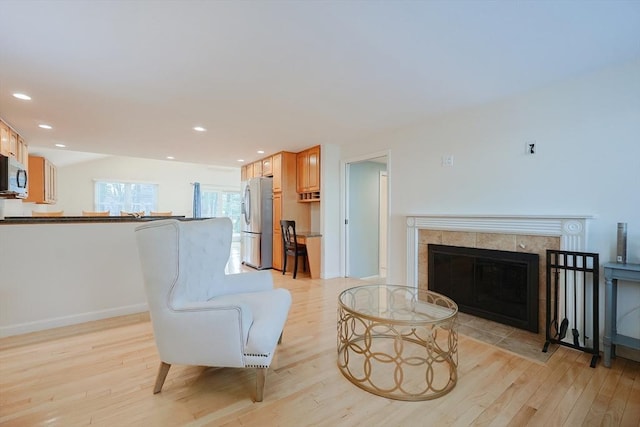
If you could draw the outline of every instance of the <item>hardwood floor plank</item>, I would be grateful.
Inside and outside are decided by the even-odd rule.
[[[583,425],[594,401],[609,371],[609,370],[601,366],[597,366],[593,371],[591,377],[585,386],[581,391],[576,385],[575,392],[580,394],[564,421],[563,425],[569,427]]]
[[[620,423],[621,426],[630,427],[635,427],[640,426],[640,363],[634,361],[635,371],[635,378],[632,386],[629,395]]]
[[[604,419],[607,408],[616,388],[626,364],[626,360],[621,358],[617,358],[612,361],[611,368],[607,370],[607,374],[592,403],[586,416],[585,417],[583,425],[588,426],[599,426],[604,424]]]
[[[578,366],[575,367],[577,375],[576,379],[569,386],[564,393],[558,393],[562,396],[554,410],[550,412],[547,418],[547,423],[554,426],[564,426],[566,421],[581,395],[594,374],[596,370],[588,370],[582,369],[582,361],[577,361]]]
[[[634,382],[637,376],[638,369],[637,368],[638,362],[626,361],[622,373],[614,390],[608,406],[603,417],[603,424],[608,425],[620,425],[631,392],[633,388]],[[640,425],[640,416],[637,420]]]

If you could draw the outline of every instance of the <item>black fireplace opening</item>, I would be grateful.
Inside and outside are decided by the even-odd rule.
[[[449,297],[458,304],[459,311],[537,333],[538,327],[539,255],[536,254],[453,246],[428,244],[428,288]]]

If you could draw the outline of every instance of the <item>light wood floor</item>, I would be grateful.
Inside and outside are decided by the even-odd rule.
[[[436,400],[420,402],[395,401],[373,395],[356,387],[343,377],[336,367],[336,297],[341,290],[359,283],[350,279],[314,280],[302,277],[295,280],[274,271],[277,286],[291,289],[293,304],[280,346],[268,374],[263,402],[254,404],[255,370],[248,369],[208,368],[188,366],[172,366],[161,394],[153,395],[152,390],[159,362],[149,321],[140,315],[131,323],[106,322],[108,329],[91,331],[101,323],[80,326],[76,335],[68,336],[69,328],[26,336],[0,340],[0,426],[58,425],[63,426],[97,425],[102,426],[412,426],[472,425],[521,426],[640,425],[640,364],[621,358],[614,359],[611,370],[598,365],[596,369],[589,368],[589,355],[564,347],[559,348],[546,364],[535,362],[461,335],[459,341],[459,377],[457,385],[450,394]]]

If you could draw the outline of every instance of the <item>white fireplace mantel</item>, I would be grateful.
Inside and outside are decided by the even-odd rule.
[[[407,284],[411,286],[418,286],[418,231],[422,229],[456,231],[549,236],[560,237],[560,249],[570,251],[584,251],[586,246],[587,228],[587,220],[592,219],[592,215],[535,216],[507,215],[419,215],[415,216],[407,216]]]

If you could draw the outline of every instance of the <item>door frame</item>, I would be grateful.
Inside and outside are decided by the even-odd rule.
[[[388,170],[379,172],[379,192],[380,196],[379,211],[379,245],[378,249],[379,253],[378,275],[386,280],[388,265],[388,232],[389,228],[388,219],[389,214],[388,207],[388,192],[389,188],[388,183]]]
[[[341,254],[340,259],[340,274],[344,277],[349,277],[349,240],[348,225],[346,222],[349,217],[349,169],[351,164],[374,160],[382,157],[386,157],[387,173],[387,213],[386,211],[387,224],[389,224],[389,211],[391,195],[391,186],[389,185],[390,175],[390,166],[391,158],[390,149],[348,158],[341,160],[340,186],[343,190],[343,194],[340,221],[341,226],[340,241]],[[384,279],[386,283],[391,274],[391,268],[387,264],[387,277]],[[386,257],[388,263],[389,257],[389,245],[387,245]],[[389,226],[387,226],[386,237],[389,242]]]

